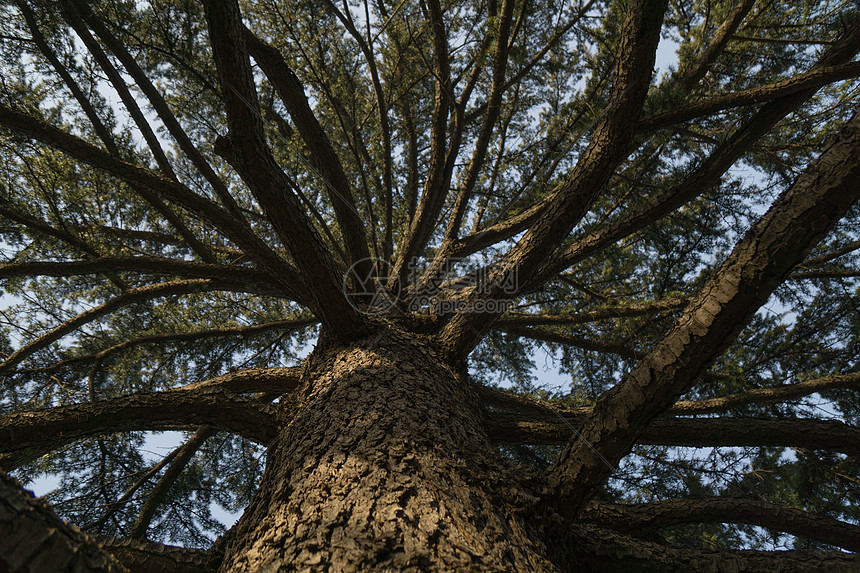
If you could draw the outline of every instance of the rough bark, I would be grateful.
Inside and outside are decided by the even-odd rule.
[[[219,554],[210,552],[169,546],[148,542],[89,536],[59,519],[48,503],[33,496],[32,492],[25,490],[14,480],[0,471],[0,571],[20,573],[30,572],[37,573],[60,571],[72,573],[95,572],[130,573],[202,573],[213,572],[217,569]]]
[[[109,554],[118,561],[131,573],[213,573],[217,570],[219,554],[199,549],[189,549],[139,540],[121,539],[100,536],[96,537],[104,552]]]
[[[128,573],[127,569],[116,560],[102,550],[96,540],[67,525],[59,519],[47,503],[33,497],[32,493],[24,490],[12,479],[0,471],[0,570],[11,572],[32,572],[67,571],[77,573],[89,572]]]
[[[447,571],[555,571],[522,514],[531,498],[504,468],[483,430],[477,398],[468,384],[426,340],[393,330],[386,330],[348,347],[318,348],[308,361],[303,384],[284,405],[283,429],[267,455],[267,472],[255,497],[236,527],[220,571],[330,570]]]

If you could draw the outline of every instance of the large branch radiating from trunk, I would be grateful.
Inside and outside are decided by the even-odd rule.
[[[570,527],[563,542],[569,549],[566,561],[572,564],[575,570],[608,573],[627,573],[631,571],[661,573],[687,573],[691,571],[709,571],[719,573],[730,573],[760,571],[771,573],[857,573],[860,560],[857,555],[835,552],[831,553],[790,551],[745,551],[718,549],[714,550],[675,548],[659,543],[646,541],[590,525],[578,525]]]
[[[162,198],[182,206],[191,214],[210,223],[242,249],[250,257],[270,272],[283,290],[297,301],[303,301],[307,297],[296,269],[280,257],[270,248],[243,222],[237,220],[212,201],[193,192],[182,184],[117,158],[83,140],[40,120],[0,103],[0,125],[57,149],[77,160],[101,169],[133,186],[145,188]]]
[[[195,146],[179,123],[161,94],[144,71],[140,67],[123,43],[112,34],[87,3],[79,0],[67,0],[67,5],[72,6],[84,21],[105,44],[123,65],[140,90],[144,93],[169,133],[178,144],[180,148],[212,187],[221,201],[233,217],[241,220],[242,216],[238,207],[224,182],[220,178],[202,154]]]
[[[428,0],[426,8],[433,33],[435,86],[433,114],[431,119],[430,154],[427,177],[411,224],[404,235],[388,286],[392,288],[397,287],[397,282],[405,279],[409,267],[429,241],[446,198],[453,167],[453,154],[459,145],[459,137],[454,137],[446,146],[449,114],[454,101],[449,58],[448,41],[441,5],[438,0]]]
[[[555,197],[542,211],[541,218],[511,250],[481,288],[474,291],[469,300],[508,301],[528,283],[546,257],[556,248],[585,213],[618,164],[625,157],[648,90],[666,4],[664,0],[635,0],[630,2],[622,29],[610,102],[586,150]],[[442,330],[439,337],[451,355],[461,357],[467,355],[482,338],[501,313],[477,312],[455,314]]]
[[[382,258],[386,261],[390,261],[393,249],[393,164],[391,131],[389,119],[389,105],[384,91],[375,57],[373,53],[373,44],[374,40],[370,38],[366,41],[356,27],[349,11],[342,11],[330,0],[326,0],[325,4],[338,18],[358,45],[363,54],[368,67],[375,97],[379,121],[381,143],[383,159],[382,178],[382,189],[385,214],[385,218],[382,251]],[[368,203],[368,210],[372,212],[372,205]]]
[[[25,491],[12,479],[0,471],[0,567],[4,571],[60,571],[119,573],[130,573],[127,569],[107,552],[96,540],[65,524],[45,501],[34,497],[31,492]]]
[[[308,102],[301,83],[278,50],[263,41],[244,27],[244,37],[251,55],[259,65],[281,98],[307,147],[314,163],[324,181],[350,258],[349,265],[356,265],[359,272],[366,270],[370,256],[363,222],[355,204],[350,186],[338,156]]]
[[[702,499],[676,499],[659,501],[651,503],[627,504],[592,503],[581,514],[581,521],[594,523],[623,532],[633,532],[644,529],[663,528],[686,523],[727,523],[756,525],[807,538],[856,552],[860,551],[860,527],[825,516],[794,508],[758,500],[739,498],[706,498]]]
[[[102,304],[84,311],[25,344],[0,363],[0,373],[7,372],[23,360],[77,329],[114,311],[132,304],[166,296],[181,295],[204,291],[226,290],[243,292],[250,288],[241,282],[204,279],[192,279],[167,282],[143,286],[125,292]]]
[[[131,573],[216,573],[221,558],[217,553],[201,549],[194,549],[172,546],[141,540],[123,539],[101,536],[97,536],[96,539],[104,552],[109,554],[118,561]]]
[[[551,475],[568,517],[577,514],[653,419],[673,403],[726,347],[776,288],[860,197],[860,117],[858,113],[843,129],[837,138],[794,184],[782,194],[758,223],[754,225],[712,277],[676,324],[647,356],[617,385],[600,397],[593,411],[560,457]]]
[[[502,109],[501,103],[505,90],[505,76],[510,50],[509,37],[511,30],[514,0],[503,0],[498,29],[495,40],[495,48],[492,67],[492,80],[486,106],[486,113],[474,146],[473,154],[461,182],[457,198],[454,203],[445,236],[445,244],[458,238],[463,219],[479,175],[483,167],[491,137]],[[448,249],[441,247],[443,252]]]
[[[165,177],[178,182],[177,176],[151,125],[148,121],[121,75],[98,44],[77,14],[72,11],[63,10],[66,19],[105,74],[142,135],[153,155],[160,170]],[[150,190],[143,186],[132,184],[133,188],[173,225],[194,251],[207,263],[214,263],[215,259],[206,246],[201,242],[181,219]],[[97,133],[110,137],[106,128],[97,129]],[[111,142],[105,141],[106,148],[111,149]],[[82,106],[90,106],[88,102]],[[90,118],[97,119],[93,114]]]
[[[860,48],[860,20],[854,20],[840,39],[827,49],[809,71],[791,79],[731,94],[714,97],[678,110],[642,119],[636,127],[637,134],[689,119],[689,115],[704,115],[736,105],[747,105],[760,101],[768,102],[725,143],[716,148],[705,161],[679,183],[634,211],[577,239],[551,258],[538,272],[531,285],[532,289],[551,279],[566,268],[650,224],[718,184],[721,176],[770,129],[814,95],[817,90],[830,81],[856,74],[856,63],[849,62]],[[464,257],[524,231],[539,218],[545,200],[508,219],[464,237],[451,251],[450,257]]]
[[[813,450],[836,451],[851,455],[860,455],[860,429],[838,421],[799,419],[788,420],[732,417],[708,418],[661,418],[654,419],[635,439],[635,444],[684,447],[791,447]],[[491,412],[487,416],[488,435],[499,444],[543,445],[555,445],[567,443],[577,438],[580,427],[592,412],[591,408],[583,408],[581,412],[570,414],[551,414]]]
[[[445,265],[460,235],[461,228],[481,172],[484,168],[485,160],[493,133],[502,111],[502,101],[506,88],[505,78],[511,45],[510,38],[513,16],[514,4],[513,0],[503,0],[501,13],[498,17],[491,11],[489,22],[499,19],[498,29],[495,33],[495,47],[492,66],[492,76],[490,88],[486,103],[481,106],[485,114],[476,140],[474,144],[472,156],[467,165],[465,172],[460,178],[459,189],[450,214],[442,243],[428,268],[422,274],[419,280],[409,287],[414,293],[426,289],[428,282],[434,278]],[[480,60],[475,62],[469,84],[456,105],[458,118],[462,118],[469,94],[482,68]],[[466,123],[463,118],[458,129],[461,133]],[[487,43],[493,36],[488,34],[486,39]],[[501,154],[497,161],[501,160]]]
[[[77,440],[109,433],[136,430],[162,430],[208,425],[244,436],[259,443],[266,444],[275,436],[277,429],[274,407],[260,400],[240,396],[231,391],[235,388],[244,392],[254,390],[284,393],[296,387],[297,379],[293,369],[283,368],[232,374],[173,390],[155,393],[143,393],[84,404],[77,404],[27,412],[12,413],[0,419],[0,465],[8,469]]]
[[[150,493],[131,529],[129,536],[133,539],[139,539],[143,538],[159,506],[170,488],[199,449],[208,439],[216,434],[217,430],[210,426],[204,426],[196,431],[185,443],[176,450],[176,456],[170,463],[169,467]]]
[[[239,6],[237,0],[212,0],[205,3],[209,37],[226,107],[229,136],[220,138],[216,145],[248,185],[281,239],[290,251],[308,288],[308,302],[329,333],[336,338],[350,338],[366,329],[363,318],[347,297],[342,277],[324,244],[306,216],[298,198],[291,191],[283,172],[277,164],[265,140],[262,118],[250,64]]]
[[[538,273],[535,285],[545,282],[572,265],[664,217],[694,198],[718,185],[724,173],[765,134],[784,118],[812,97],[821,85],[814,84],[802,90],[791,92],[766,104],[724,143],[720,145],[694,170],[681,181],[665,192],[647,201],[645,205],[575,240],[552,258]],[[856,18],[839,40],[827,49],[808,73],[813,74],[850,61],[860,49],[860,18]]]

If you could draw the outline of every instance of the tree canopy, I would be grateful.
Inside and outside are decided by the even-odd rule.
[[[99,542],[133,571],[131,551],[158,553],[141,540],[205,549],[226,529],[212,514],[215,505],[240,514],[253,498],[266,466],[266,448],[289,422],[286,406],[310,376],[304,359],[313,346],[371,340],[384,327],[426,338],[469,383],[483,429],[504,463],[522,473],[538,509],[551,506],[556,525],[581,552],[614,558],[662,551],[672,563],[701,563],[729,555],[751,569],[788,570],[860,566],[846,551],[860,551],[860,212],[859,15],[854,2],[822,0],[440,0],[150,1],[18,0],[0,2],[0,280],[0,468],[23,481],[56,474],[59,486],[48,496],[58,516],[89,534],[142,542]],[[151,432],[182,431],[182,443],[165,455],[148,452]],[[211,552],[181,552],[196,567],[212,567]],[[550,384],[547,363],[564,377]]]

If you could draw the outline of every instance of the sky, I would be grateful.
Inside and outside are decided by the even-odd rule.
[[[557,356],[550,351],[543,345],[538,347],[533,357],[536,386],[550,390],[563,391],[570,386],[570,378],[568,374],[562,374],[559,370],[560,363]],[[182,443],[183,432],[149,432],[143,448],[144,456],[153,461],[160,459]],[[655,73],[658,78],[669,72],[670,66],[677,64],[677,44],[671,40],[663,38],[658,46]],[[46,495],[57,487],[60,479],[55,475],[48,475],[36,479],[27,485],[27,489],[31,489],[38,496]],[[127,114],[112,89],[106,84],[102,90],[102,94],[113,107],[118,118],[127,117]],[[240,515],[227,512],[217,504],[213,504],[212,509],[213,515],[228,527],[232,525]],[[0,300],[0,308],[4,308],[19,301],[5,294]],[[155,125],[160,125],[156,117],[150,112],[150,120]],[[149,107],[142,102],[141,109],[145,110]],[[312,350],[306,347],[304,354]],[[164,142],[169,148],[169,142]]]

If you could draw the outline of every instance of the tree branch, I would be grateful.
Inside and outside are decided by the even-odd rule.
[[[542,48],[524,65],[506,81],[503,90],[505,93],[513,87],[521,82],[531,71],[559,42],[588,12],[595,5],[596,0],[588,0],[588,2],[561,27],[557,29]],[[478,106],[465,116],[465,123],[470,124],[481,114],[486,111],[487,101]]]
[[[436,226],[436,222],[443,206],[450,182],[451,171],[448,164],[452,158],[451,151],[459,146],[458,138],[451,141],[451,150],[447,151],[448,117],[454,101],[453,97],[447,35],[441,6],[438,0],[426,0],[427,11],[433,32],[434,46],[434,73],[436,77],[433,114],[431,121],[430,148],[430,157],[427,176],[412,223],[404,235],[393,271],[389,288],[395,288],[397,281],[404,281],[410,264],[428,242]]]
[[[153,130],[122,77],[75,12],[66,11],[65,15],[68,23],[74,30],[105,75],[122,102],[147,144],[159,168],[165,177],[175,181],[178,180],[174,170]]]
[[[57,563],[62,563],[66,571],[113,573],[130,573],[127,569],[114,558],[94,539],[69,526],[57,517],[53,510],[44,500],[35,498],[31,492],[22,489],[18,483],[0,471],[0,564],[4,571],[57,571]]]
[[[319,123],[308,102],[301,83],[278,50],[262,41],[245,27],[244,36],[249,52],[275,88],[286,107],[313,160],[323,179],[350,257],[349,265],[359,265],[358,272],[369,272],[370,254],[363,222],[355,204],[350,186],[340,160],[324,130]]]
[[[211,338],[231,336],[252,336],[257,333],[280,329],[287,332],[317,323],[316,319],[311,318],[303,319],[285,319],[284,320],[245,326],[215,328],[192,331],[146,335],[121,342],[94,353],[75,357],[60,361],[48,366],[16,370],[12,373],[25,374],[44,372],[50,372],[79,363],[91,361],[98,362],[111,355],[128,349],[147,344],[158,344],[168,342],[183,342],[203,340]],[[247,372],[258,369],[242,370],[241,372]],[[274,368],[273,370],[280,371],[284,368]]]
[[[686,573],[690,571],[712,571],[722,573],[745,571],[766,571],[770,573],[795,573],[801,571],[811,573],[850,573],[856,571],[860,563],[860,558],[853,554],[791,551],[740,551],[675,548],[663,544],[645,541],[591,525],[575,525],[567,530],[564,542],[569,549],[566,561],[572,563],[577,570],[613,573],[627,573],[631,571],[658,571],[668,573]]]
[[[234,281],[218,281],[207,279],[193,279],[167,282],[144,286],[127,291],[109,301],[81,313],[57,326],[21,347],[0,363],[0,373],[7,372],[21,361],[82,326],[116,310],[131,304],[165,296],[180,295],[203,291],[223,290],[244,292],[248,289],[248,285]]]
[[[560,332],[545,329],[515,325],[497,325],[493,327],[515,336],[573,347],[591,351],[609,353],[629,358],[637,359],[642,358],[644,354],[620,343],[609,343]]]
[[[210,551],[171,546],[142,540],[120,539],[98,536],[97,539],[103,551],[111,555],[123,565],[131,573],[215,573],[219,565],[219,556]]]
[[[541,264],[552,250],[556,248],[586,212],[621,160],[625,157],[647,93],[666,4],[665,0],[636,0],[629,3],[619,46],[610,101],[588,147],[554,198],[544,207],[541,217],[505,257],[488,279],[487,285],[475,290],[470,298],[475,299],[509,300],[528,285]],[[459,357],[467,356],[502,312],[494,313],[457,313],[442,329],[439,338],[450,354]]]
[[[817,89],[812,87],[772,101],[760,110],[724,144],[718,147],[697,169],[668,191],[656,197],[634,212],[623,216],[617,220],[578,239],[552,258],[539,272],[536,284],[546,281],[564,269],[658,220],[719,183],[723,174],[766,133],[785,117],[814,95]],[[816,71],[850,61],[860,49],[860,17],[851,25],[839,41],[828,49],[819,59],[810,71]]]
[[[860,117],[858,113],[843,129],[837,138],[792,186],[782,194],[758,223],[753,226],[707,283],[676,324],[647,356],[620,383],[600,397],[592,413],[582,426],[582,431],[565,449],[552,473],[557,493],[568,504],[567,515],[571,516],[580,511],[595,490],[611,473],[614,467],[654,418],[671,405],[730,343],[770,294],[849,209],[860,195]]]
[[[109,48],[122,64],[147,98],[160,119],[180,148],[212,187],[221,201],[233,217],[239,220],[243,220],[240,210],[225,184],[189,138],[175,117],[164,99],[128,51],[123,43],[117,39],[96,15],[87,3],[75,0],[70,1],[80,16]]]
[[[592,311],[559,315],[512,313],[503,316],[494,324],[498,327],[519,326],[566,325],[587,323],[614,318],[622,318],[640,316],[672,310],[681,309],[689,303],[689,299],[684,296],[660,301],[614,308],[599,309]]]
[[[487,98],[487,110],[474,146],[473,154],[461,182],[457,198],[454,205],[445,234],[446,243],[458,238],[463,219],[480,172],[484,165],[484,161],[493,131],[501,112],[501,102],[504,94],[505,76],[510,48],[509,43],[514,4],[513,0],[503,0],[496,38],[492,69],[490,92]],[[448,250],[443,246],[442,251]]]
[[[171,462],[168,468],[150,493],[130,531],[129,537],[136,540],[144,537],[158,507],[162,502],[168,491],[195,454],[204,443],[218,432],[214,427],[204,426],[199,429],[180,447],[176,450],[177,454]]]
[[[860,62],[846,62],[838,65],[815,67],[806,72],[785,80],[753,88],[711,97],[673,111],[663,113],[643,119],[638,127],[637,132],[642,133],[716,113],[731,108],[760,103],[765,103],[811,89],[818,89],[830,83],[857,77],[860,73]]]
[[[7,470],[78,440],[110,433],[139,430],[161,431],[183,427],[207,425],[238,434],[265,445],[276,435],[278,427],[273,406],[256,399],[238,396],[221,385],[210,382],[157,393],[140,393],[124,397],[88,403],[63,406],[28,412],[12,413],[0,419],[0,447],[2,467]]]
[[[346,296],[342,278],[322,240],[309,222],[296,196],[292,193],[265,140],[262,120],[248,56],[240,10],[236,0],[219,1],[209,0],[205,5],[209,36],[226,106],[229,134],[228,138],[219,138],[219,147],[249,187],[271,222],[279,237],[288,248],[300,271],[303,283],[308,285],[308,303],[320,318],[326,331],[335,338],[348,338],[364,331],[366,327],[364,319]]]
[[[390,124],[388,115],[389,107],[380,79],[376,62],[372,49],[374,44],[372,39],[365,40],[356,28],[350,14],[340,11],[331,0],[325,0],[325,4],[333,11],[358,45],[367,63],[374,92],[379,120],[383,159],[383,181],[382,190],[385,214],[385,219],[382,258],[390,262],[393,248],[392,238],[393,234],[393,161]]]
[[[704,77],[708,70],[720,55],[755,3],[755,0],[740,0],[731,11],[726,19],[719,28],[699,59],[683,74],[680,83],[684,90],[690,90]]]
[[[114,155],[119,154],[111,132],[106,127],[90,102],[77,83],[62,63],[44,38],[34,14],[25,0],[17,0],[17,5],[24,17],[34,42],[42,54],[61,78],[89,120],[100,140],[104,143],[107,150]]]
[[[83,531],[99,528],[111,518],[118,510],[122,508],[125,504],[139,489],[168,464],[177,456],[180,448],[176,448],[143,475],[131,486],[127,489],[121,497],[108,505],[104,514],[97,520],[81,527]]]
[[[106,256],[93,259],[76,261],[35,261],[0,264],[0,278],[35,276],[49,276],[58,277],[104,273],[112,271],[135,271],[152,274],[174,275],[185,277],[219,279],[240,282],[244,281],[252,285],[257,285],[271,289],[276,289],[277,285],[267,273],[251,268],[193,262],[163,257],[147,256],[125,257]]]
[[[298,301],[303,301],[308,296],[296,270],[273,251],[246,225],[232,217],[216,204],[172,180],[166,179],[150,171],[125,162],[106,153],[102,150],[43,121],[0,104],[0,125],[51,146],[78,160],[104,170],[114,176],[126,181],[131,185],[137,185],[182,206],[195,216],[210,222],[245,251],[248,255],[272,273],[285,293]]]
[[[674,404],[671,410],[674,414],[684,415],[705,414],[754,403],[775,402],[782,402],[803,397],[815,393],[835,389],[860,387],[860,372],[841,375],[832,375],[793,384],[764,388],[758,388],[746,392],[734,394],[723,397],[697,401],[680,401]]]
[[[99,257],[101,253],[73,232],[56,228],[42,220],[0,204],[0,216],[4,217],[22,225],[32,232],[54,238],[66,243],[82,254]],[[130,288],[127,283],[108,269],[107,276],[120,291],[126,291]]]
[[[654,420],[634,440],[634,444],[686,447],[791,447],[815,450],[836,451],[851,455],[860,455],[860,430],[840,421],[794,419],[782,420],[732,417],[710,418],[678,418],[662,417]],[[584,425],[594,413],[593,408],[582,408],[570,413],[514,413],[495,411],[488,414],[488,434],[493,441],[502,444],[540,444],[551,445],[564,443],[580,438]]]
[[[592,503],[581,514],[582,521],[596,524],[623,532],[632,532],[644,529],[669,527],[687,523],[730,523],[756,525],[829,544],[854,552],[860,551],[860,527],[822,515],[794,508],[762,501],[742,498],[707,498],[703,499],[675,499],[656,502],[624,505],[604,503]]]
[[[815,257],[807,259],[797,266],[800,269],[813,269],[819,265],[823,264],[847,254],[860,249],[860,240],[850,242],[842,247]]]

